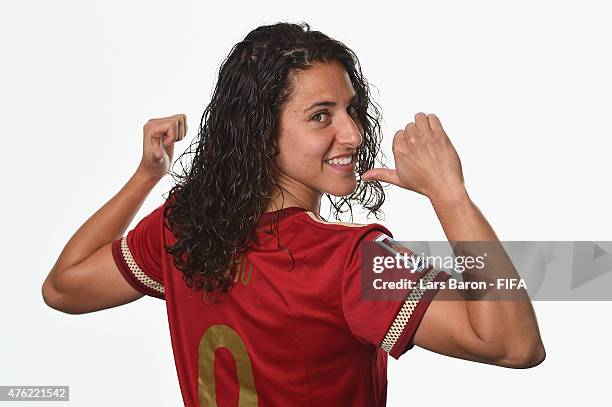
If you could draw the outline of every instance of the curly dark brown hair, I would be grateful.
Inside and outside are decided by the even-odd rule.
[[[370,96],[369,84],[363,76],[357,55],[344,44],[310,28],[308,24],[277,23],[256,28],[234,46],[221,65],[214,93],[202,116],[198,135],[178,160],[193,155],[189,166],[182,165],[182,175],[170,170],[174,181],[164,213],[165,224],[176,236],[176,244],[165,248],[174,258],[174,264],[182,273],[188,287],[195,291],[204,289],[207,294],[226,293],[231,289],[233,278],[229,272],[231,263],[237,254],[244,254],[252,243],[258,244],[256,232],[257,223],[265,208],[265,200],[276,186],[270,162],[279,153],[275,142],[281,109],[293,94],[291,74],[308,69],[314,63],[336,60],[342,64],[349,76],[357,96],[357,114],[362,130],[362,143],[357,150],[356,173],[361,174],[374,167],[376,161],[385,166],[379,157],[382,138],[380,125],[381,115],[380,110]],[[347,197],[333,197],[326,193],[333,209],[333,216],[340,221],[339,214],[349,211],[352,220],[352,203],[358,203],[378,218],[385,196],[382,185],[378,181],[363,182],[358,178],[356,190]],[[270,233],[274,234],[277,218]]]

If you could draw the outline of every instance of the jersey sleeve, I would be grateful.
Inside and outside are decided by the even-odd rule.
[[[121,273],[128,283],[142,294],[165,299],[165,293],[163,281],[162,258],[164,241],[163,234],[163,215],[165,204],[163,204],[142,219],[135,227],[122,237],[112,242],[112,252],[114,260]]]
[[[363,343],[380,347],[396,359],[414,347],[413,339],[419,325],[439,286],[438,282],[445,281],[451,276],[447,273],[433,268],[417,270],[413,273],[406,273],[405,277],[415,282],[412,289],[402,288],[399,292],[395,288],[392,297],[381,294],[374,299],[365,296],[361,286],[369,283],[368,276],[363,273],[372,273],[372,267],[361,263],[364,257],[370,259],[374,256],[393,256],[406,250],[409,255],[414,252],[394,241],[390,232],[383,225],[373,224],[361,230],[353,240],[342,279],[342,308],[347,323],[353,335]],[[364,255],[366,245],[369,253]]]

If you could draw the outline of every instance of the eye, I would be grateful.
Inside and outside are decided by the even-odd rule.
[[[327,112],[323,111],[319,112],[318,112],[311,117],[311,120],[318,122],[321,122],[324,121],[319,118],[323,115],[327,116],[328,114]]]

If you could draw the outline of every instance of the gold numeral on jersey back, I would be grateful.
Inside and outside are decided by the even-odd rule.
[[[229,263],[237,266],[234,278],[234,282],[238,282],[239,277],[241,282],[245,286],[249,284],[251,277],[253,269],[253,265],[247,260],[246,256],[242,255],[238,257],[237,262]]]
[[[215,351],[219,348],[223,347],[229,350],[236,362],[236,368],[239,387],[239,407],[256,407],[258,404],[251,362],[247,349],[237,332],[227,325],[215,325],[208,328],[201,338],[199,346],[199,375],[198,386],[199,402],[202,407],[217,407],[214,368]]]

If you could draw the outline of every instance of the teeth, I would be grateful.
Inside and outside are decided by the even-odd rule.
[[[351,163],[353,157],[351,156],[347,156],[349,157],[336,158],[329,160],[324,161],[329,164],[340,165],[347,165]]]

